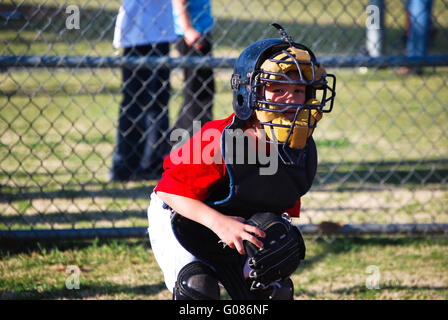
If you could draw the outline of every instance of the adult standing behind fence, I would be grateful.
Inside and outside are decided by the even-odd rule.
[[[406,55],[412,57],[423,57],[427,55],[429,45],[431,29],[431,13],[433,4],[433,0],[407,0],[405,3],[409,24],[409,31],[407,37]],[[412,68],[406,67],[399,68],[398,73],[401,74],[422,74],[422,67],[417,66]]]
[[[122,72],[123,79],[122,88],[123,99],[120,106],[116,149],[114,153],[111,171],[111,181],[139,180],[143,179],[158,178],[162,172],[163,156],[170,151],[166,136],[169,128],[168,107],[170,92],[169,74],[171,70],[164,68],[149,68],[143,66],[135,68],[123,67]],[[169,44],[176,39],[172,13],[172,4],[170,0],[123,0],[117,18],[113,43],[114,47],[120,47],[124,48],[123,56],[127,57],[150,56],[164,56],[169,54]]]
[[[173,0],[175,31],[178,36],[176,43],[176,47],[181,56],[207,56],[211,55],[212,49],[211,30],[214,22],[211,11],[211,5],[210,0]],[[200,67],[188,67],[184,69],[183,103],[173,128],[179,128],[187,130],[192,134],[192,125],[194,120],[201,121],[202,124],[213,119],[212,110],[215,86],[212,68]]]

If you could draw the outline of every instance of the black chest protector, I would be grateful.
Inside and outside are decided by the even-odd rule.
[[[221,139],[221,151],[225,160],[225,164],[228,175],[228,180],[219,186],[210,195],[206,201],[208,205],[222,213],[247,218],[258,212],[270,212],[281,213],[295,206],[297,200],[309,190],[314,179],[317,167],[317,150],[312,136],[308,139],[306,147],[300,150],[292,150],[300,160],[297,165],[285,164],[280,158],[276,149],[275,156],[264,158],[262,162],[250,141],[250,137],[242,131],[242,122],[235,117],[233,122],[224,129]],[[262,175],[263,169],[265,173],[269,170],[274,172]],[[272,160],[277,161],[277,166],[272,164]],[[269,164],[265,159],[270,159]]]

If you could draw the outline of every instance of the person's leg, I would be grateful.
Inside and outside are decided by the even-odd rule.
[[[195,261],[184,266],[179,273],[176,283],[173,295],[173,300],[220,300],[220,290],[216,273],[208,266],[204,263],[199,261]]]
[[[427,55],[430,35],[431,23],[431,18],[432,0],[409,0],[408,4],[409,22],[410,27],[407,45],[407,56],[418,57],[423,57]],[[422,74],[422,67],[417,66],[410,68],[404,68],[408,70],[408,73]]]
[[[215,86],[213,70],[210,68],[184,68],[184,81],[183,92],[184,100],[174,127],[188,130],[191,136],[193,129],[193,120],[201,121],[201,125],[213,119],[212,111]],[[212,47],[210,35],[206,35],[203,48],[198,50],[188,46],[182,38],[178,39],[176,46],[177,49],[182,56],[211,56]]]
[[[429,41],[431,18],[432,0],[410,0],[408,9],[409,11],[410,27],[410,31],[409,40],[407,46],[407,56],[417,56],[421,57],[427,55],[427,50]]]
[[[156,68],[153,72],[152,76],[148,81],[146,85],[148,91],[151,95],[150,102],[145,108],[145,115],[144,119],[146,129],[144,133],[144,149],[143,156],[140,163],[140,167],[137,178],[150,179],[156,179],[160,177],[162,170],[164,157],[170,152],[170,146],[168,142],[169,138],[169,114],[168,109],[170,94],[170,70],[167,68]],[[169,53],[169,43],[161,43],[154,46],[154,50],[148,55],[153,56],[167,56]]]
[[[148,210],[148,231],[152,250],[155,258],[163,273],[165,282],[167,289],[173,292],[180,271],[188,264],[198,260],[185,249],[182,246],[177,240],[172,230],[170,217],[171,211],[163,208],[163,201],[154,193],[151,194],[151,201]]]
[[[118,123],[117,144],[114,154],[111,175],[111,180],[129,180],[138,169],[143,153],[145,139],[144,135],[147,126],[144,111],[151,99],[150,94],[146,88],[146,84],[152,75],[151,69],[143,67],[133,68],[125,68],[122,69],[122,78],[123,76],[122,89],[123,99],[120,108]],[[124,53],[125,56],[143,56],[152,50],[152,46],[148,45],[129,48],[125,48]]]

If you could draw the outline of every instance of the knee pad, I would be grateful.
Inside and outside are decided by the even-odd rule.
[[[294,294],[294,286],[292,280],[289,278],[273,282],[269,285],[262,289],[258,289],[254,291],[257,300],[293,300]]]
[[[184,266],[179,273],[175,286],[173,296],[173,300],[220,300],[220,291],[217,279],[213,270],[203,263],[198,261],[195,261]]]

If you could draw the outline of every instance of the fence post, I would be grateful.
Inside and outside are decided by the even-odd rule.
[[[368,54],[372,57],[378,57],[382,55],[382,47],[384,24],[384,0],[370,0],[368,5],[366,9],[367,14],[366,25],[366,47]]]

